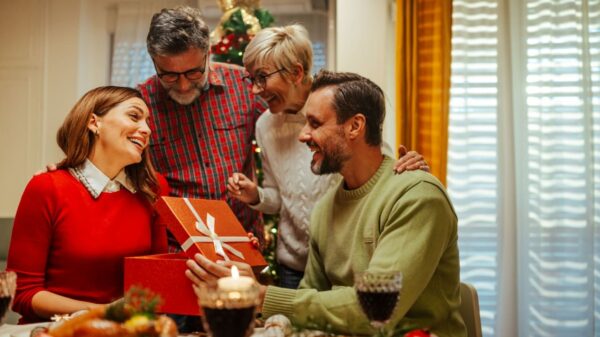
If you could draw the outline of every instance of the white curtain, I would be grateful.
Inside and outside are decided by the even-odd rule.
[[[462,279],[475,285],[479,292],[484,336],[600,336],[600,278],[600,0],[454,0],[453,27],[453,52],[448,168],[448,188],[459,215]]]
[[[164,8],[172,8],[181,4],[193,5],[196,1],[172,0],[141,0],[137,1],[118,2],[115,32],[113,42],[113,50],[111,66],[111,84],[125,86],[134,87],[155,73],[155,70],[146,48],[146,40],[152,15]]]

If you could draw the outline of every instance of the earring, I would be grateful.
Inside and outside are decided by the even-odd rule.
[[[96,129],[94,133],[95,135],[95,136],[99,137],[99,129]]]

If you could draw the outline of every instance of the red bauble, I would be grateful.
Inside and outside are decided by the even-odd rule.
[[[423,329],[415,329],[417,330],[413,330],[405,334],[404,337],[428,337],[432,334],[427,330]]]

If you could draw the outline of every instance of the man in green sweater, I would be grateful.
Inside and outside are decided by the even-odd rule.
[[[428,328],[439,336],[466,336],[466,330],[459,312],[460,300],[459,256],[457,244],[457,217],[442,184],[434,176],[422,171],[413,171],[395,175],[392,169],[393,159],[382,154],[381,147],[385,105],[383,92],[375,83],[356,74],[321,71],[315,78],[305,108],[307,122],[298,138],[314,152],[311,165],[314,174],[340,173],[344,181],[327,193],[316,205],[311,215],[309,255],[304,277],[297,290],[261,285],[263,300],[262,315],[284,314],[299,326],[318,327],[340,333],[370,334],[374,332],[359,305],[353,286],[355,272],[401,271],[403,275],[403,285],[398,305],[389,324],[398,330]],[[225,268],[198,257],[196,262],[190,261],[188,275],[196,283],[228,273]]]

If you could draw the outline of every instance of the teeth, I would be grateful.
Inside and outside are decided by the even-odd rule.
[[[135,144],[143,148],[144,146],[144,144],[140,141],[136,139],[132,138],[128,138],[128,140],[129,140]]]

